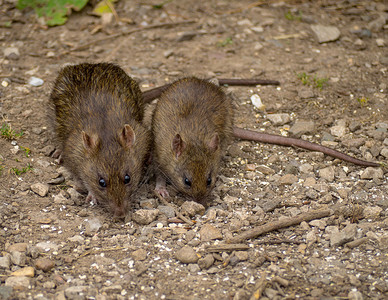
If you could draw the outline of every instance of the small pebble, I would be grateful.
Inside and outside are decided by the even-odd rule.
[[[0,257],[0,269],[9,269],[11,265],[11,260],[9,255],[5,256]]]
[[[284,175],[280,178],[279,183],[281,185],[292,185],[292,184],[297,182],[298,180],[298,179],[295,175],[291,174],[288,174]]]
[[[178,250],[175,254],[176,259],[180,261],[182,263],[190,264],[195,263],[198,261],[199,257],[193,248],[189,246],[184,246],[184,247]]]
[[[201,269],[208,269],[212,266],[214,262],[214,258],[213,255],[209,254],[208,254],[204,257],[199,259],[198,261],[198,265],[200,268]]]
[[[99,231],[99,230],[102,226],[102,222],[97,218],[93,218],[88,220],[87,219],[85,226],[86,233],[89,235],[91,235]]]
[[[220,230],[212,225],[210,224],[204,224],[200,230],[199,233],[200,233],[201,241],[203,242],[218,239],[222,239],[223,237],[223,236]]]
[[[146,259],[147,257],[147,251],[143,249],[140,249],[136,250],[131,253],[131,257],[136,261],[142,261]]]
[[[36,77],[32,77],[28,80],[28,84],[32,86],[37,87],[42,86],[44,82],[42,79]]]
[[[25,267],[20,269],[19,269],[11,273],[11,276],[15,276],[18,277],[22,276],[29,277],[34,277],[35,273],[34,272],[34,268],[32,267]]]
[[[151,210],[145,209],[139,209],[132,214],[132,220],[141,225],[147,225],[154,221],[158,215],[159,214],[159,210],[157,209],[149,209]]]
[[[28,289],[30,286],[30,278],[28,277],[17,277],[11,276],[13,277],[8,277],[5,281],[5,286],[9,286],[15,288],[13,289],[21,290]]]
[[[36,183],[32,185],[31,186],[31,190],[40,196],[43,197],[47,196],[49,189],[49,185],[47,184],[40,183]]]
[[[188,215],[189,217],[193,217],[198,214],[200,215],[204,215],[205,211],[205,207],[202,205],[194,201],[185,201],[182,205],[180,209],[181,209],[181,213],[184,214]]]
[[[383,171],[381,168],[367,167],[361,174],[361,179],[382,179],[384,175]]]
[[[42,271],[47,272],[54,268],[55,266],[55,262],[47,258],[40,258],[35,261],[35,268]]]

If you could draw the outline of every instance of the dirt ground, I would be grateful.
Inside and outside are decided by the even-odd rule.
[[[89,203],[73,189],[73,182],[51,155],[56,146],[47,117],[48,100],[53,81],[61,67],[67,64],[109,61],[117,63],[146,90],[189,75],[205,78],[256,78],[278,80],[281,86],[228,87],[236,105],[235,125],[269,133],[291,135],[326,145],[361,159],[387,163],[388,151],[388,24],[388,5],[386,1],[195,1],[191,0],[171,1],[159,9],[153,7],[158,1],[118,1],[116,8],[120,21],[102,22],[101,18],[91,15],[91,5],[78,13],[73,13],[65,25],[48,29],[36,19],[33,11],[19,11],[14,6],[16,1],[0,0],[0,76],[0,114],[1,118],[0,165],[0,299],[259,299],[354,299],[386,299],[388,295],[388,197],[387,168],[364,168],[313,152],[286,147],[235,140],[225,156],[210,207],[205,213],[192,203],[185,203],[177,194],[172,204],[188,216],[193,209],[194,226],[179,222],[170,207],[158,202],[153,193],[155,180],[150,170],[136,195],[134,213],[154,216],[139,225],[131,215],[125,220],[114,220],[110,211]],[[250,229],[317,210],[329,210],[328,216],[266,233],[239,243],[239,248],[213,251],[209,246],[220,245]],[[332,41],[319,43],[312,27],[316,25],[334,26],[341,34]],[[301,120],[312,121],[311,129],[297,132],[294,126]],[[266,110],[257,109],[252,103],[251,95],[259,95]],[[33,86],[28,82],[33,76],[44,80],[41,86]],[[285,122],[276,122],[270,117],[282,112]]]

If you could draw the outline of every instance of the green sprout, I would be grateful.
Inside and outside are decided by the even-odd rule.
[[[167,0],[159,4],[152,5],[153,8],[156,9],[162,9],[164,6],[165,5],[173,1],[174,0]]]
[[[306,74],[307,73],[303,72],[297,74],[298,79],[300,79],[303,85],[305,85],[312,86],[321,90],[327,84],[328,80],[328,78],[318,78],[315,74],[314,76]]]
[[[25,167],[20,170],[19,169],[15,167],[16,168],[11,168],[11,169],[15,174],[19,176],[20,175],[27,172],[28,171],[32,170],[33,169],[31,165],[28,163],[26,167]]]
[[[368,104],[369,98],[365,97],[360,97],[362,98],[358,98],[356,99],[359,103],[361,107],[364,107]]]
[[[220,47],[224,47],[228,45],[233,43],[233,41],[231,37],[226,38],[225,40],[217,42],[217,46]]]
[[[16,139],[20,137],[24,134],[23,131],[20,131],[20,133],[15,133],[15,132],[8,123],[3,123],[0,129],[0,134],[2,138],[9,140]]]
[[[294,12],[288,11],[289,12],[285,13],[285,17],[287,20],[294,21],[294,20],[301,21],[302,17],[302,14],[299,10],[297,14],[292,13]]]
[[[31,149],[27,147],[20,146],[20,149],[24,151],[25,152],[25,156],[28,157],[29,157],[29,155],[31,151]]]

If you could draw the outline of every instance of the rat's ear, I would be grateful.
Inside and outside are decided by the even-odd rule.
[[[216,151],[218,148],[220,143],[220,139],[218,133],[215,133],[215,134],[212,138],[208,144],[209,147],[211,151]]]
[[[134,144],[135,140],[135,134],[131,126],[127,124],[125,124],[123,129],[122,130],[119,134],[119,141],[121,145],[125,148],[129,148]]]
[[[175,153],[176,158],[178,158],[182,153],[185,149],[186,147],[186,143],[184,142],[179,134],[175,134],[177,135],[173,138],[172,145],[173,152]]]
[[[87,151],[92,151],[96,149],[99,145],[100,141],[98,136],[96,135],[89,135],[84,131],[82,131],[82,135],[83,141],[84,146]]]

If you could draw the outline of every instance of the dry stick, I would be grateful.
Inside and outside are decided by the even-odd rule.
[[[369,241],[369,238],[368,237],[364,237],[347,243],[344,245],[347,246],[349,248],[354,248],[360,246],[360,245],[365,243]]]
[[[265,224],[244,232],[241,234],[234,237],[227,241],[229,243],[240,243],[248,239],[255,238],[263,234],[283,228],[291,226],[300,224],[301,222],[306,221],[307,222],[311,220],[323,218],[331,215],[332,211],[329,209],[324,209],[322,210],[318,210],[312,211],[305,213],[303,213],[297,216]]]
[[[216,252],[233,251],[237,251],[248,250],[249,248],[249,246],[245,244],[221,244],[217,245],[213,245],[206,247],[206,251],[211,252]]]
[[[171,23],[163,23],[152,25],[145,26],[138,28],[125,32],[123,32],[99,39],[94,40],[90,42],[71,49],[63,52],[62,55],[69,53],[69,52],[82,50],[94,44],[111,39],[122,36],[131,34],[137,32],[156,28],[174,26],[184,24],[188,24],[196,22],[195,20],[189,20],[187,21],[183,21]]]
[[[167,202],[165,198],[160,195],[159,193],[155,192],[154,193],[164,205],[168,206],[174,209],[176,216],[186,223],[191,226],[195,225],[194,224],[191,220],[182,215],[177,209],[168,202]]]

